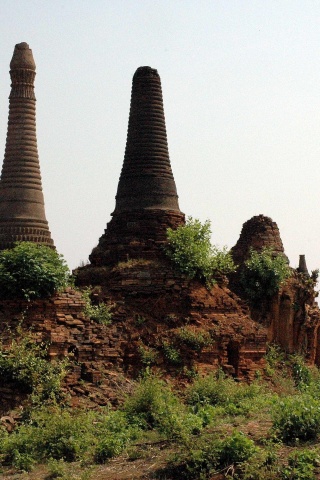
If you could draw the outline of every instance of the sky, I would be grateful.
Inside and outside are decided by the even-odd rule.
[[[316,0],[27,0],[0,0],[0,144],[3,157],[6,138],[10,87],[9,66],[15,44],[26,41],[32,50],[37,67],[35,90],[37,101],[37,137],[47,220],[56,246],[72,269],[85,262],[104,231],[114,209],[116,192],[124,155],[130,103],[132,76],[138,67],[147,65],[157,69],[161,78],[170,158],[179,196],[180,209],[188,216],[211,221],[213,243],[231,248],[238,240],[243,223],[259,213],[270,217],[278,224],[285,251],[292,267],[298,267],[299,254],[305,254],[309,271],[320,267],[320,227],[319,196],[320,174],[320,2]]]

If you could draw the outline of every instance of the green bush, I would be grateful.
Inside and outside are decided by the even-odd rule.
[[[95,442],[95,436],[93,426],[93,415],[86,412],[80,414],[77,412],[73,413],[59,408],[50,409],[42,408],[37,411],[33,411],[29,422],[19,426],[9,435],[5,439],[1,445],[1,455],[5,464],[12,464],[18,468],[18,462],[29,464],[30,466],[50,458],[61,459],[71,462],[80,459],[87,451],[91,449]]]
[[[96,446],[95,445],[94,459],[97,463],[106,463],[111,458],[120,454],[130,442],[137,439],[140,433],[140,428],[133,422],[129,423],[125,413],[120,411],[115,411],[109,413],[105,418],[100,421],[97,428],[97,434],[98,440]]]
[[[257,450],[253,441],[240,432],[235,431],[229,436],[222,440],[210,435],[205,435],[199,439],[194,439],[180,452],[169,466],[167,474],[169,478],[175,478],[192,480],[201,479],[209,479],[216,471],[241,464],[254,455]]]
[[[22,298],[28,300],[35,298],[43,298],[51,295],[59,290],[64,288],[68,284],[69,276],[69,270],[62,256],[58,254],[55,250],[46,246],[37,244],[30,242],[17,243],[14,248],[6,250],[0,251],[0,297],[3,299]]]
[[[288,444],[301,440],[301,441],[314,440],[320,432],[320,401],[313,398],[307,394],[303,394],[293,397],[289,397],[282,400],[274,407],[273,414],[273,427],[281,439]]]
[[[309,450],[304,450],[290,453],[288,460],[288,466],[284,468],[283,472],[281,472],[281,478],[284,480],[316,480],[315,467],[319,465],[320,458],[318,453],[316,451],[307,449]]]
[[[213,374],[202,377],[196,378],[193,384],[186,390],[186,401],[195,408],[195,411],[201,411],[201,407],[209,405],[222,407],[225,413],[231,415],[248,415],[252,412],[261,408],[269,402],[269,397],[266,396],[262,386],[257,383],[253,383],[249,385],[245,384],[239,384],[230,378],[218,377]]]
[[[138,346],[138,350],[140,358],[142,364],[146,366],[150,366],[156,363],[157,358],[158,354],[156,350],[152,348],[142,344]]]
[[[293,380],[294,378],[295,385],[298,389],[303,391],[309,389],[307,388],[311,385],[312,377],[310,369],[306,366],[304,360],[301,356],[297,355],[292,355],[290,359],[291,366],[292,370]]]
[[[197,330],[186,327],[182,327],[175,332],[175,337],[178,343],[186,346],[198,352],[199,352],[204,348],[212,344],[212,339],[209,333],[205,331]]]
[[[192,385],[188,389],[186,395],[187,402],[191,405],[201,404],[202,405],[212,405],[212,406],[225,404],[230,398],[230,393],[233,395],[236,386],[233,380],[229,378],[219,378],[214,374],[206,375],[208,376],[196,378]]]
[[[112,412],[93,412],[64,409],[56,406],[49,408],[41,408],[37,411],[33,411],[28,422],[20,425],[9,435],[5,433],[0,441],[0,459],[3,464],[12,465],[17,468],[29,471],[36,464],[51,459],[50,464],[54,460],[62,460],[68,462],[73,462],[79,460],[94,461],[98,463],[104,463],[111,458],[121,453],[124,448],[140,434],[140,428],[133,422],[129,423],[125,413],[120,411]],[[56,470],[61,470],[62,462],[55,462]]]
[[[184,226],[180,226],[175,230],[169,228],[167,231],[168,244],[166,252],[170,259],[177,265],[181,272],[186,274],[191,278],[196,278],[203,279],[208,286],[213,285],[218,277],[227,275],[236,269],[231,255],[225,247],[221,250],[216,246],[211,245],[211,228],[208,219],[203,225],[199,220],[189,217]]]
[[[0,341],[0,375],[3,381],[15,382],[18,385],[33,395],[34,400],[41,402],[47,399],[57,399],[61,398],[61,386],[63,378],[66,374],[68,360],[49,362],[47,359],[47,346],[42,343],[36,343],[29,333],[20,332],[20,336],[11,340],[11,344],[5,347]]]
[[[182,364],[182,360],[181,356],[180,351],[168,342],[163,342],[163,345],[162,345],[164,356],[169,363],[173,365],[178,366]]]
[[[291,271],[286,258],[281,254],[275,254],[270,248],[265,248],[260,252],[251,249],[250,257],[245,263],[240,276],[240,282],[248,299],[254,303],[260,302],[263,298],[270,298],[278,292],[281,285],[291,274]]]
[[[219,450],[219,462],[220,466],[225,466],[242,463],[250,458],[257,450],[255,446],[254,442],[241,432],[235,431],[233,434],[222,441],[221,442]]]
[[[184,404],[176,397],[168,386],[161,380],[156,377],[150,375],[142,378],[136,390],[126,401],[124,405],[124,410],[130,422],[138,423],[146,429],[150,429],[155,428],[168,439],[185,440],[191,433],[197,433],[202,429],[202,419],[189,412]]]
[[[111,310],[113,305],[108,305],[102,302],[96,305],[93,304],[91,300],[91,292],[90,288],[86,288],[86,289],[82,291],[82,296],[85,301],[85,307],[84,311],[85,315],[95,322],[101,324],[106,325],[110,325],[112,321],[112,314]]]

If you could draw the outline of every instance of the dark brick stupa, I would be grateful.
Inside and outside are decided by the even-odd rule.
[[[231,250],[233,258],[236,264],[239,265],[243,263],[249,258],[251,249],[261,252],[265,248],[269,248],[276,254],[284,254],[284,249],[277,224],[270,218],[260,214],[260,215],[253,217],[243,224],[241,233],[237,243]]]
[[[11,248],[16,241],[31,241],[53,247],[53,243],[46,218],[45,213],[36,136],[36,101],[34,91],[34,83],[36,66],[33,57],[32,52],[27,43],[16,44],[10,65],[11,89],[9,100],[9,118],[5,153],[0,182],[0,249]]]
[[[168,150],[167,139],[160,78],[157,70],[147,67],[139,67],[133,76],[131,103],[126,147],[124,161],[117,190],[115,210],[104,234],[100,239],[98,244],[89,257],[92,264],[96,266],[103,265],[111,265],[119,261],[136,258],[155,258],[159,253],[159,248],[166,240],[166,231],[168,227],[175,228],[179,225],[184,223],[184,215],[180,212],[176,187],[171,168]]]

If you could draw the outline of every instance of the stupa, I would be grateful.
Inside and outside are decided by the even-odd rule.
[[[253,217],[244,223],[242,229],[240,236],[235,246],[231,250],[232,255],[234,260],[237,265],[240,265],[246,261],[250,256],[251,249],[260,252],[265,248],[269,248],[276,254],[280,254],[284,255],[284,249],[277,224],[269,217],[268,217],[261,214]]]
[[[177,191],[171,167],[169,156],[160,77],[156,69],[146,66],[137,69],[133,77],[131,101],[125,154],[116,197],[116,205],[110,221],[96,248],[92,252],[89,258],[92,265],[97,266],[114,264],[120,261],[137,258],[154,258],[158,256],[162,246],[166,239],[166,232],[168,227],[175,228],[185,222],[185,217],[179,208]]]
[[[11,248],[18,241],[29,241],[46,245],[54,248],[45,214],[44,202],[37,145],[36,128],[36,101],[34,91],[34,83],[36,66],[33,58],[32,51],[27,43],[16,44],[10,65],[11,89],[9,100],[9,117],[5,153],[0,182],[0,249]]]

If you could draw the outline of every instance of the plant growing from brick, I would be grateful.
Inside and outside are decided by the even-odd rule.
[[[250,257],[245,263],[240,276],[240,281],[244,291],[249,300],[254,304],[258,303],[264,298],[270,298],[278,292],[280,287],[287,278],[291,275],[291,271],[285,256],[280,254],[276,254],[269,248],[265,248],[260,252],[251,249]]]
[[[197,330],[186,327],[181,327],[180,329],[176,330],[175,335],[176,341],[180,344],[184,345],[189,348],[198,352],[199,352],[204,348],[212,344],[212,339],[209,333],[205,331]]]
[[[21,331],[20,336],[11,340],[10,346],[4,346],[0,341],[0,375],[3,381],[8,382],[14,382],[19,387],[32,394],[32,399],[34,403],[42,402],[48,399],[60,400],[62,394],[61,391],[62,381],[67,372],[68,360],[49,362],[47,359],[47,346],[43,343],[36,343],[30,334]]]
[[[112,321],[112,314],[111,310],[113,305],[107,305],[106,303],[100,302],[96,305],[92,303],[91,296],[91,292],[90,288],[86,288],[86,289],[82,291],[82,297],[85,301],[85,306],[84,311],[85,315],[95,322],[104,325],[110,325]]]
[[[211,227],[209,219],[203,225],[199,220],[188,217],[185,225],[179,227],[175,230],[169,228],[167,231],[168,244],[166,248],[166,252],[170,259],[175,263],[182,273],[186,274],[191,278],[198,278],[205,281],[208,286],[212,286],[219,277],[227,275],[236,269],[231,255],[226,248],[220,249],[216,246],[211,244]]]

